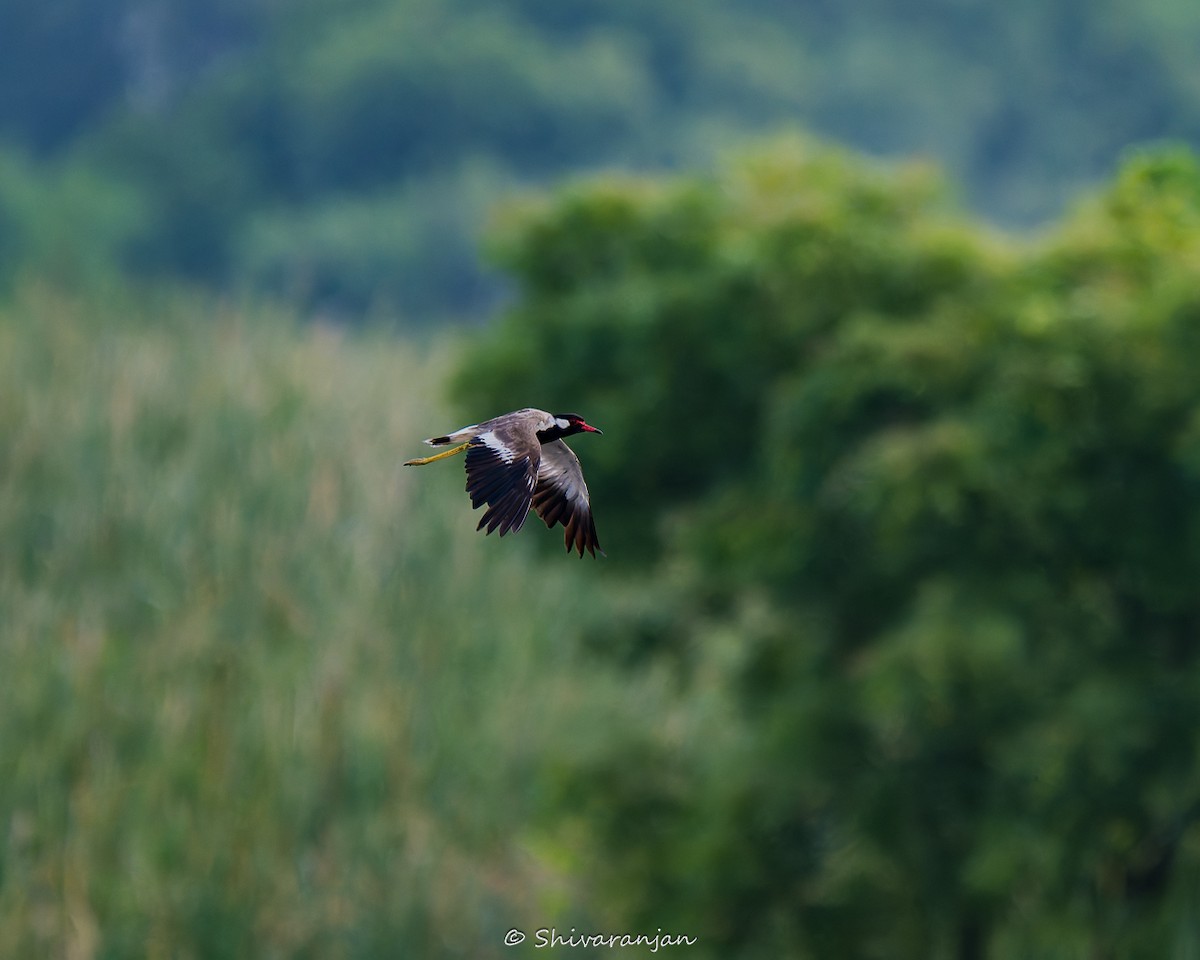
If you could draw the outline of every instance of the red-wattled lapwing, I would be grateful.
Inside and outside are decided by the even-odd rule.
[[[560,521],[565,526],[565,541],[568,554],[574,547],[582,558],[585,548],[593,555],[600,550],[587,489],[578,457],[560,438],[583,432],[603,433],[576,414],[551,414],[539,409],[525,408],[424,441],[431,446],[458,445],[436,455],[407,461],[404,465],[424,465],[465,451],[466,487],[475,509],[486,503],[488,507],[477,526],[488,534],[498,529],[500,536],[520,530],[532,506],[550,529]]]

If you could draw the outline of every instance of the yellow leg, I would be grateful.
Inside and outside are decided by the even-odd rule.
[[[418,458],[407,461],[402,465],[423,465],[455,455],[466,449],[470,445],[470,440],[448,450],[426,458]]]

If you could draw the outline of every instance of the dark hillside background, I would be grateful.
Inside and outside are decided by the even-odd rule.
[[[72,0],[47,5],[4,0],[0,7],[0,237],[2,282],[32,266],[77,282],[111,267],[139,277],[175,276],[225,289],[269,294],[351,318],[369,310],[415,322],[467,314],[494,302],[501,283],[478,262],[478,231],[496,194],[599,168],[650,170],[705,167],[747,138],[795,125],[882,156],[927,156],[948,170],[970,206],[997,224],[1023,228],[1043,223],[1112,172],[1124,147],[1154,138],[1200,142],[1200,13],[1183,0],[1020,0],[999,6],[974,0],[722,3],[717,0],[354,0],[226,1]]]

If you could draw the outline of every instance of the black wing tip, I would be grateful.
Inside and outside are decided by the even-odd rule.
[[[490,519],[486,516],[477,524],[476,531],[484,530],[485,523],[487,528],[484,532],[485,536],[489,535],[494,532],[498,532],[499,536],[503,537],[509,532],[515,533],[520,531],[520,525],[496,519]]]
[[[502,538],[506,533],[520,531],[528,515],[532,499],[533,480],[529,478],[530,459],[527,455],[511,463],[505,462],[497,452],[476,438],[469,442],[465,466],[467,474],[466,490],[475,510],[487,504],[487,508],[477,524],[476,531],[485,529],[485,536],[497,531]]]
[[[585,550],[595,559],[598,552],[601,557],[607,557],[607,553],[600,547],[594,528],[587,532],[566,531],[565,540],[566,554],[576,551],[582,560]]]
[[[529,511],[528,502],[522,504],[520,497],[491,505],[481,518],[477,527],[477,531],[487,525],[486,535],[498,530],[501,537],[510,532],[518,532],[522,527]]]

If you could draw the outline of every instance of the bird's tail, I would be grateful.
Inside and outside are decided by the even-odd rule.
[[[454,443],[459,443],[463,441],[470,440],[478,431],[478,424],[471,424],[449,433],[445,435],[441,435],[429,438],[424,441],[427,444],[433,446],[445,446]]]

